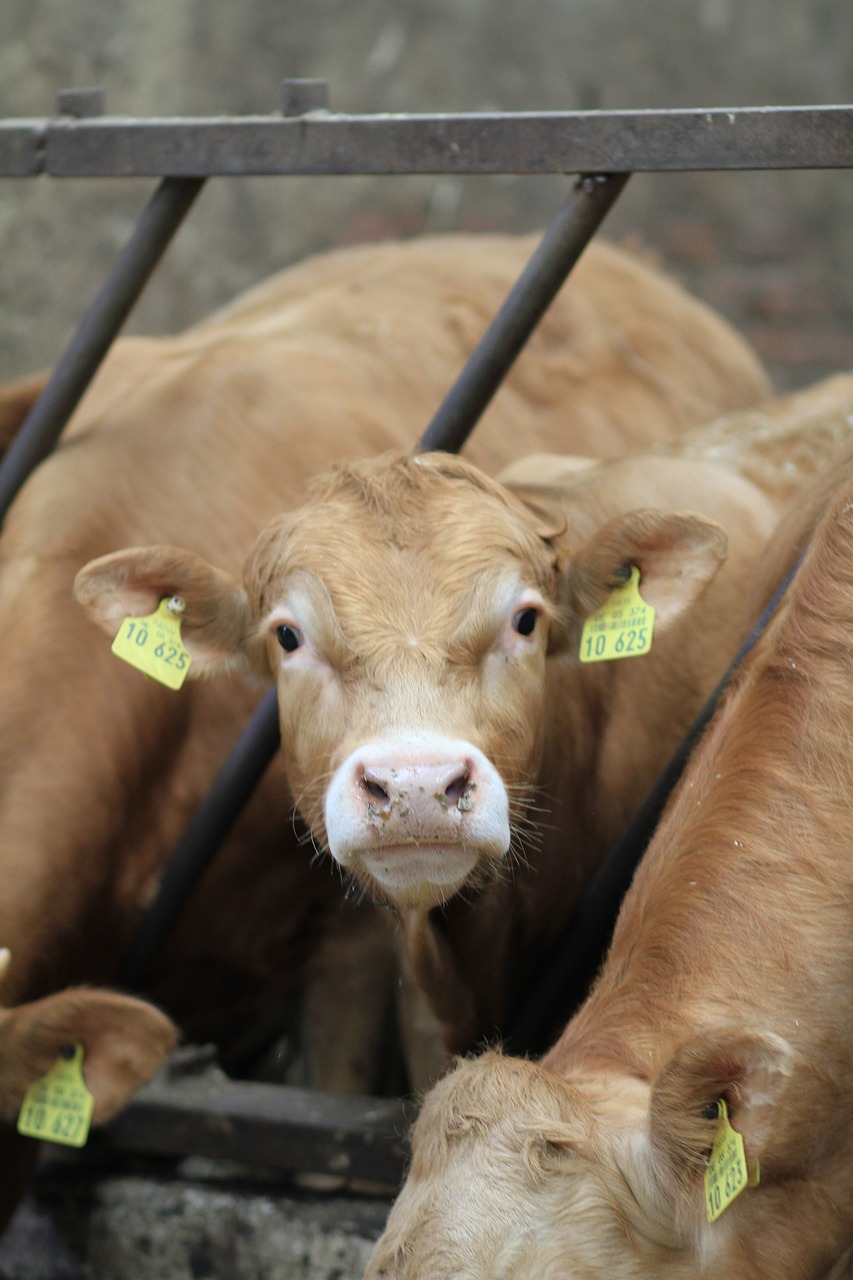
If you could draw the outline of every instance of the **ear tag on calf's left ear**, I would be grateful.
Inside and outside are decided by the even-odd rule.
[[[757,1164],[753,1176],[748,1175],[742,1135],[733,1129],[729,1121],[725,1100],[720,1099],[718,1103],[720,1123],[704,1176],[705,1198],[708,1221],[713,1223],[746,1187],[756,1187],[759,1183],[759,1170]]]
[[[579,656],[581,663],[587,663],[640,656],[651,650],[655,610],[641,598],[639,592],[640,572],[638,567],[631,565],[630,578],[625,585],[614,589],[604,605],[587,619],[582,629]]]
[[[79,1148],[85,1144],[90,1130],[95,1100],[85,1084],[82,1073],[83,1047],[78,1041],[70,1050],[70,1056],[60,1055],[51,1069],[27,1090],[18,1119],[17,1128],[19,1133],[40,1140]]]
[[[141,671],[147,676],[174,690],[180,689],[189,671],[191,656],[181,640],[181,616],[184,610],[184,602],[177,596],[162,599],[153,614],[140,618],[126,618],[113,642],[112,651],[115,655]]]

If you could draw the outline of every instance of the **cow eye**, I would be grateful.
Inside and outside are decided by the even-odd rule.
[[[287,625],[281,625],[276,628],[276,636],[281,647],[288,653],[293,652],[301,646],[303,642],[302,634],[294,627]]]
[[[532,634],[536,626],[538,618],[538,612],[535,608],[529,607],[518,611],[514,616],[512,624],[515,631],[523,636],[528,636]]]

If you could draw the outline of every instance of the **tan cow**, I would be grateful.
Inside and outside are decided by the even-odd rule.
[[[853,451],[848,450],[829,481],[833,494],[792,587],[734,682],[653,839],[621,911],[608,958],[590,997],[540,1064],[490,1054],[461,1064],[428,1095],[416,1126],[410,1175],[367,1271],[368,1280],[611,1280],[711,1280],[842,1280],[853,1264],[853,852],[850,831],[853,755],[850,637],[853,626]]]
[[[534,248],[530,238],[454,236],[339,251],[287,271],[175,339],[120,339],[76,413],[58,450],[36,470],[13,505],[0,537],[0,870],[0,936],[16,957],[5,988],[10,1005],[37,999],[68,983],[108,980],[131,940],[165,859],[260,696],[258,682],[237,672],[215,686],[201,682],[175,695],[117,661],[71,597],[73,576],[87,560],[132,543],[168,542],[187,546],[236,573],[251,541],[273,514],[300,501],[308,478],[336,458],[412,445]],[[765,390],[764,376],[745,344],[717,317],[637,259],[600,244],[589,249],[478,428],[470,454],[487,467],[501,465],[525,447],[609,451],[679,431],[724,409],[756,401]],[[311,1007],[330,1009],[304,979],[308,955],[318,977],[335,972],[336,1009],[357,1007],[359,1043],[346,1042],[343,1017],[334,1012],[335,1050],[314,1079],[326,1087],[374,1088],[373,1064],[363,1060],[371,1012],[348,995],[368,986],[361,963],[337,972],[335,927],[368,942],[375,918],[368,905],[342,907],[341,883],[325,869],[311,870],[280,768],[273,768],[203,883],[157,967],[152,990],[191,1038],[224,1040],[236,1030],[253,1026],[305,986]],[[8,440],[41,383],[37,378],[0,393],[0,429]],[[386,994],[377,993],[375,1017],[384,1016]]]
[[[191,677],[238,663],[277,682],[286,780],[317,845],[373,893],[400,908],[412,976],[431,1003],[448,1047],[463,1048],[498,1025],[525,969],[525,952],[536,940],[553,934],[727,663],[740,634],[746,580],[778,514],[758,489],[722,468],[685,459],[638,458],[582,469],[566,484],[560,515],[543,526],[542,514],[462,459],[435,453],[418,458],[396,455],[337,467],[314,482],[308,502],[272,524],[256,543],[241,583],[185,550],[139,547],[100,558],[77,576],[77,596],[110,635],[172,593],[184,600],[183,638],[192,656]],[[578,660],[582,624],[620,582],[631,564],[639,567],[643,597],[656,611],[652,652],[635,660],[582,666]]]

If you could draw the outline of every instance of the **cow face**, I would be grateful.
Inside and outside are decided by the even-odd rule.
[[[566,552],[566,518],[550,518],[456,457],[429,455],[419,458],[393,456],[336,468],[316,482],[306,505],[272,523],[255,543],[240,585],[189,554],[161,548],[134,550],[95,561],[78,575],[77,595],[112,634],[126,616],[154,608],[163,595],[178,594],[186,601],[183,632],[196,676],[237,660],[276,680],[284,754],[295,803],[320,846],[372,893],[402,906],[428,908],[505,866],[534,796],[547,733],[547,664],[573,652],[583,620],[622,580],[628,563],[641,563],[645,590],[665,626],[700,581],[704,584],[724,555],[725,538],[718,527],[696,517],[665,517],[643,511],[606,524],[573,552]]]
[[[814,1268],[803,1266],[795,1227],[786,1220],[783,1184],[808,1157],[808,1145],[797,1139],[787,1114],[798,1086],[791,1050],[779,1037],[746,1034],[726,1026],[688,1041],[652,1085],[614,1062],[597,1062],[562,1076],[529,1062],[491,1053],[461,1063],[428,1093],[412,1134],[412,1159],[407,1179],[367,1269],[365,1280],[626,1280],[685,1280],[724,1275],[740,1280],[781,1275],[826,1274],[834,1256],[832,1242],[815,1240],[808,1250]],[[726,1096],[733,1123],[745,1140],[747,1165],[754,1181],[714,1223],[707,1220],[702,1179],[718,1126],[715,1100]]]
[[[654,1274],[648,1264],[676,1243],[666,1231],[667,1240],[641,1239],[636,1250],[628,1246],[631,1219],[636,1217],[636,1207],[596,1110],[596,1094],[540,1070],[534,1064],[490,1054],[463,1063],[428,1093],[412,1135],[412,1160],[407,1179],[369,1263],[364,1280],[588,1280],[608,1280],[615,1275],[629,1280]],[[635,1080],[624,1099],[638,1133],[648,1106],[648,1087]]]

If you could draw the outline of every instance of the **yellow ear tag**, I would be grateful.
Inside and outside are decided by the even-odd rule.
[[[705,1198],[708,1221],[713,1223],[745,1188],[759,1186],[759,1169],[757,1163],[753,1176],[748,1175],[742,1135],[733,1129],[728,1119],[727,1106],[722,1098],[718,1102],[720,1123],[704,1176]]]
[[[654,608],[643,601],[639,593],[640,572],[638,566],[631,566],[631,575],[628,582],[614,590],[601,608],[587,619],[582,629],[579,656],[581,663],[587,663],[640,656],[651,649],[655,612]]]
[[[60,1055],[51,1069],[28,1089],[18,1118],[17,1129],[20,1134],[41,1140],[79,1148],[85,1144],[89,1133],[95,1101],[85,1084],[82,1073],[83,1045],[76,1041],[71,1057]]]
[[[155,613],[145,617],[125,619],[112,645],[113,654],[141,671],[147,676],[174,690],[180,689],[189,671],[191,657],[181,640],[181,617],[185,606],[181,599],[175,596],[161,600]]]

